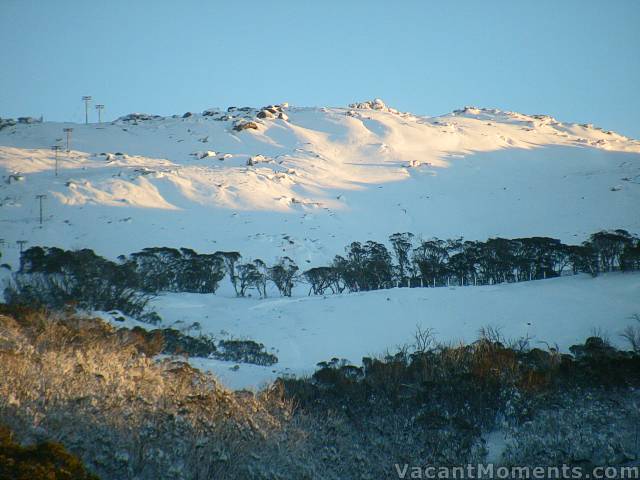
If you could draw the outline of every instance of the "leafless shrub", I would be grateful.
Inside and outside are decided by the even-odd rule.
[[[480,328],[478,334],[479,341],[483,342],[487,342],[493,344],[504,344],[506,343],[500,327],[492,325],[488,325]]]
[[[525,352],[530,349],[530,346],[532,338],[528,333],[525,336],[514,339],[508,340],[507,344],[508,348],[512,349],[520,353]]]
[[[611,343],[609,335],[607,331],[600,327],[595,327],[591,329],[590,335],[601,340],[602,340],[604,346],[610,347]]]
[[[634,314],[631,318],[637,321],[639,325],[630,325],[625,328],[621,335],[629,344],[633,351],[640,354],[640,314]]]
[[[416,331],[414,335],[414,343],[413,347],[415,352],[422,353],[429,351],[436,347],[435,334],[435,330],[432,328],[424,328],[420,325],[416,325]]]

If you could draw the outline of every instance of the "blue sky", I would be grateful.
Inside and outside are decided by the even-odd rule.
[[[90,95],[105,106],[104,119],[136,111],[166,115],[233,105],[259,106],[284,100],[294,105],[338,106],[379,96],[394,108],[434,116],[468,104],[552,115],[563,121],[588,122],[640,139],[640,0],[434,1],[276,1],[94,1],[0,0],[0,116],[42,115],[49,120],[84,121],[82,95]]]

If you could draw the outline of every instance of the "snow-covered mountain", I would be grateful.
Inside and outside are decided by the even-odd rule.
[[[275,105],[260,109],[233,108],[169,117],[132,114],[110,123],[84,125],[46,122],[0,122],[0,233],[3,261],[17,265],[20,239],[31,245],[89,248],[110,258],[152,246],[189,247],[204,253],[220,250],[239,250],[246,260],[261,258],[269,263],[287,254],[303,269],[329,261],[351,241],[385,241],[394,232],[411,232],[417,235],[485,240],[489,237],[553,236],[573,245],[581,242],[595,231],[616,227],[640,233],[640,142],[593,126],[562,123],[548,116],[469,108],[438,117],[423,117],[396,111],[378,100],[340,108],[304,108]],[[219,338],[250,338],[264,343],[281,361],[272,367],[230,364],[216,360],[192,360],[200,367],[213,370],[231,387],[257,386],[282,374],[310,373],[317,362],[336,356],[358,362],[362,355],[376,354],[410,340],[417,326],[434,329],[438,341],[472,340],[482,325],[500,326],[508,337],[531,337],[534,346],[557,342],[563,350],[601,328],[620,344],[619,333],[640,310],[640,275],[613,273],[594,279],[586,275],[506,285],[428,289],[398,289],[306,298],[306,287],[291,298],[235,298],[227,282],[216,295],[166,294],[152,302],[167,326],[189,330],[194,325]],[[57,177],[54,144],[66,146],[65,128],[71,128],[71,152],[59,151]],[[38,195],[45,195],[41,224]]]
[[[0,122],[0,227],[5,261],[17,261],[17,240],[27,240],[29,245],[53,245],[70,248],[90,248],[110,258],[149,246],[187,246],[199,251],[234,250],[269,261],[286,254],[304,266],[328,260],[353,240],[384,240],[392,233],[409,231],[426,237],[484,239],[491,236],[549,235],[576,244],[594,231],[607,228],[640,229],[640,142],[593,126],[562,123],[550,117],[468,107],[440,117],[423,117],[396,111],[378,100],[339,108],[299,108],[281,104],[261,109],[233,108],[169,117],[134,114],[104,124],[28,123]],[[71,128],[71,152],[60,151],[57,177],[52,144],[66,145],[65,128]],[[40,227],[38,194],[48,195],[43,201],[44,221]]]

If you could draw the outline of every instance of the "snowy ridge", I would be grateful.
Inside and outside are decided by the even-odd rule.
[[[0,130],[0,220],[9,258],[15,241],[26,238],[32,244],[95,248],[97,252],[111,257],[154,244],[170,246],[189,246],[200,250],[235,249],[268,259],[285,253],[300,261],[319,262],[340,252],[345,244],[356,239],[384,240],[395,231],[411,231],[417,234],[485,239],[490,236],[549,235],[571,240],[601,228],[640,229],[640,219],[632,212],[640,200],[640,142],[587,125],[564,124],[550,117],[468,107],[440,117],[422,117],[396,111],[378,100],[340,108],[295,108],[285,104],[256,109],[247,108],[209,109],[200,114],[164,117],[133,113],[108,124],[75,125],[50,122],[10,125]],[[59,153],[59,176],[54,177],[54,155],[49,146],[61,141],[65,127],[72,127],[71,153]],[[44,227],[39,227],[36,194],[46,194]],[[258,128],[236,129],[251,122]]]

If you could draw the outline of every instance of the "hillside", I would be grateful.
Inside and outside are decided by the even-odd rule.
[[[548,235],[576,245],[597,230],[612,228],[640,231],[640,142],[590,125],[565,124],[547,116],[468,108],[438,117],[421,117],[389,108],[379,100],[340,108],[298,108],[284,104],[257,109],[232,107],[170,117],[132,114],[110,123],[86,125],[4,121],[0,134],[0,166],[4,180],[0,185],[0,218],[3,260],[16,266],[19,255],[18,240],[27,240],[26,247],[40,245],[91,249],[111,259],[151,246],[188,247],[204,252],[239,250],[246,261],[260,257],[270,264],[286,254],[304,269],[327,262],[353,240],[386,240],[390,233],[411,231],[417,235],[473,239]],[[640,312],[638,274],[609,274],[595,280],[583,275],[511,285],[425,289],[398,289],[306,298],[307,286],[296,287],[293,298],[237,298],[226,280],[217,295],[163,294],[151,303],[167,325],[183,330],[197,322],[201,332],[220,338],[250,338],[262,343],[280,359],[274,367],[247,365],[232,371],[229,363],[213,360],[195,361],[234,387],[257,387],[281,374],[310,374],[317,363],[337,356],[355,362],[412,340],[416,327],[433,328],[440,342],[473,341],[482,326],[499,326],[507,338],[531,337],[534,345],[557,344],[564,351],[601,327],[616,342],[633,314]],[[70,152],[60,151],[57,177],[51,144],[64,144],[63,128],[73,128]],[[46,195],[41,226],[36,195]]]
[[[431,118],[395,111],[378,100],[341,108],[299,108],[281,104],[258,109],[233,107],[166,117],[134,113],[109,123],[84,125],[0,119],[0,361],[0,438],[0,468],[13,473],[24,467],[12,458],[44,449],[104,478],[382,478],[405,465],[494,462],[498,465],[629,465],[640,458],[636,430],[640,335],[640,142],[593,126],[562,123],[548,116],[470,108]],[[53,153],[52,145],[65,145],[64,130],[72,128],[71,149]]]
[[[338,295],[289,298],[232,298],[228,295],[166,294],[155,299],[154,306],[164,320],[164,325],[190,332],[208,334],[218,339],[251,338],[263,343],[280,360],[273,367],[241,364],[205,359],[191,359],[197,367],[215,372],[224,384],[232,388],[259,388],[282,375],[307,375],[313,373],[317,363],[336,357],[359,365],[364,356],[377,356],[403,345],[413,345],[417,328],[432,330],[435,342],[450,344],[475,342],[482,327],[496,327],[508,341],[528,337],[531,348],[557,347],[562,352],[568,352],[569,347],[594,334],[605,335],[615,346],[628,347],[619,334],[635,321],[631,317],[640,312],[640,273],[613,273],[594,278],[585,275],[511,284],[471,287],[396,289]],[[145,325],[130,320],[126,325]],[[201,328],[190,328],[197,322]],[[113,321],[114,325],[123,326],[121,322]]]
[[[547,116],[471,108],[432,118],[395,111],[379,101],[356,104],[348,108],[308,108],[276,106],[270,109],[233,108],[169,117],[131,115],[109,123],[84,125],[60,123],[4,123],[0,133],[0,225],[4,260],[16,263],[18,256],[17,240],[28,240],[28,245],[54,245],[69,248],[90,248],[109,258],[153,245],[195,248],[200,251],[239,250],[247,257],[259,257],[269,262],[285,254],[302,264],[317,264],[331,258],[352,240],[385,240],[390,233],[409,231],[426,236],[484,239],[493,236],[549,235],[577,244],[595,230],[610,228],[640,229],[640,142],[592,126],[563,123]],[[71,152],[60,151],[57,178],[52,144],[65,144],[63,128],[72,127]],[[39,204],[34,196],[44,194],[44,224],[39,226]]]

